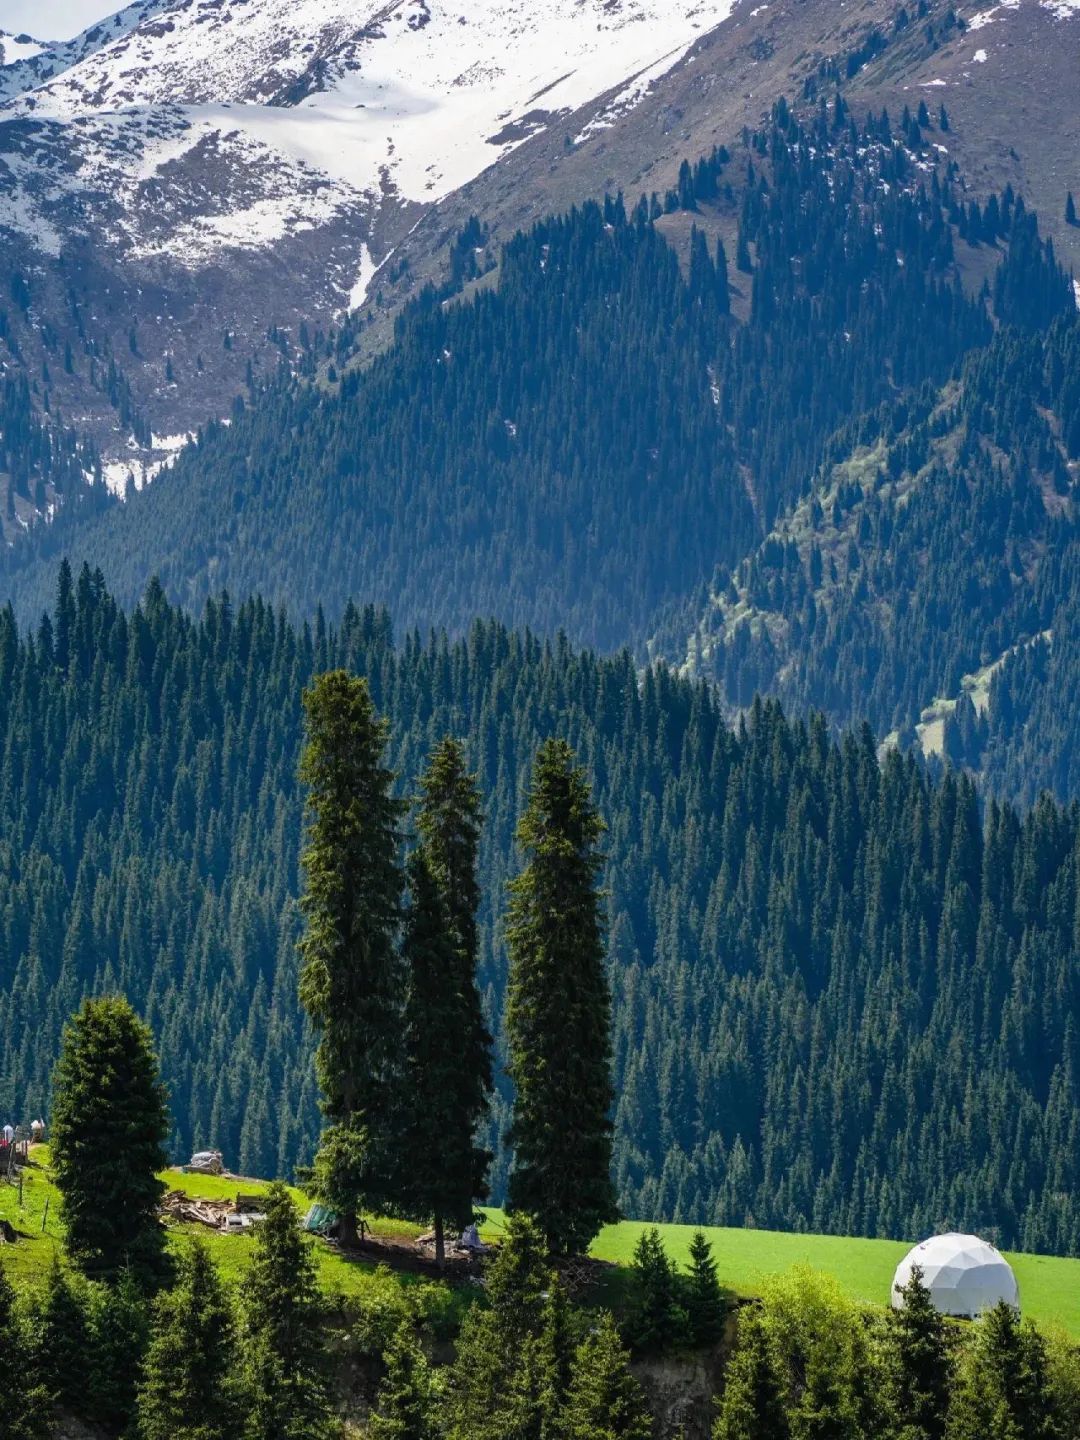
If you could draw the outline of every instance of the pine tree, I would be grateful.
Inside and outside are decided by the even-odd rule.
[[[739,1317],[737,1348],[727,1368],[719,1413],[713,1432],[713,1440],[786,1440],[790,1433],[782,1386],[760,1314],[753,1310],[744,1310]]]
[[[550,1297],[559,1284],[548,1265],[545,1238],[536,1224],[525,1214],[510,1215],[506,1237],[491,1268],[487,1288],[489,1307],[473,1306],[462,1324],[447,1402],[448,1434],[455,1440],[503,1440],[508,1434],[527,1440],[542,1440],[545,1416],[551,1414],[558,1400],[551,1367],[557,1348]]]
[[[141,1279],[130,1269],[123,1269],[110,1284],[93,1285],[91,1307],[91,1340],[83,1412],[87,1418],[116,1433],[126,1432],[135,1420],[138,1390],[144,1358],[149,1339],[148,1307]]]
[[[722,1333],[725,1315],[725,1306],[719,1283],[711,1246],[704,1233],[698,1229],[693,1235],[690,1246],[690,1265],[685,1287],[685,1306],[691,1334],[696,1345],[706,1345],[714,1343]]]
[[[394,775],[382,764],[388,728],[376,713],[365,681],[340,670],[318,676],[303,696],[308,737],[301,759],[300,778],[308,788],[309,825],[302,860],[306,886],[300,903],[307,926],[301,940],[300,998],[320,1037],[315,1062],[329,1124],[322,1137],[314,1169],[317,1195],[342,1214],[342,1240],[355,1244],[357,1207],[384,1202],[392,1196],[400,1121],[400,1030],[405,978],[395,944],[400,917],[401,877],[397,857],[400,805],[391,792]]]
[[[265,1216],[255,1233],[253,1258],[245,1279],[242,1336],[245,1348],[248,1418],[245,1430],[246,1440],[323,1440],[332,1430],[322,1333],[323,1309],[312,1246],[301,1234],[297,1212],[285,1186],[275,1181],[265,1193]]]
[[[509,1186],[509,1207],[535,1215],[554,1251],[583,1252],[602,1226],[618,1218],[611,1176],[612,1107],[610,1009],[603,928],[597,877],[601,862],[596,847],[603,826],[591,803],[588,784],[566,741],[548,740],[537,753],[528,805],[516,832],[527,859],[525,870],[513,881],[506,931],[510,965],[506,1020],[509,1054],[508,1070],[515,1088],[512,1123],[507,1139],[516,1151]]]
[[[736,249],[736,267],[738,271],[748,274],[752,273],[753,269],[747,236],[741,224],[737,232]]]
[[[605,1312],[592,1332],[578,1348],[562,1414],[561,1433],[568,1440],[648,1440],[652,1433],[652,1423],[639,1386],[629,1367],[629,1356],[621,1341],[617,1326],[610,1313]]]
[[[140,1440],[228,1440],[241,1434],[241,1415],[233,1373],[235,1352],[232,1311],[214,1262],[203,1242],[194,1239],[179,1265],[175,1286],[157,1299],[153,1333],[147,1353],[142,1384],[139,1393],[137,1428]]]
[[[1065,220],[1068,225],[1073,226],[1077,226],[1077,213],[1073,195],[1070,190],[1067,194],[1065,210]]]
[[[0,1352],[5,1380],[0,1408],[0,1440],[29,1440],[50,1434],[45,1389],[32,1367],[33,1352],[21,1316],[17,1311],[15,1294],[4,1268],[0,1265]]]
[[[626,1324],[627,1333],[635,1349],[645,1353],[660,1351],[683,1343],[687,1337],[687,1314],[680,1302],[678,1280],[673,1264],[667,1254],[658,1228],[652,1227],[642,1232],[635,1247],[631,1275],[629,1311]]]
[[[52,1396],[60,1406],[75,1413],[82,1413],[86,1395],[87,1357],[91,1349],[90,1322],[85,1281],[78,1288],[54,1251],[44,1295],[37,1308],[34,1326],[34,1351],[36,1368]]]
[[[157,1177],[168,1161],[163,1145],[168,1133],[168,1115],[150,1032],[122,997],[88,999],[66,1028],[53,1080],[52,1161],[65,1227],[65,1245],[74,1262],[88,1273],[110,1278],[127,1265],[148,1279],[165,1272],[164,1233],[155,1211],[165,1187]]]
[[[477,952],[476,909],[480,900],[475,865],[480,825],[480,804],[475,781],[466,771],[461,745],[448,739],[437,748],[421,781],[420,844],[409,861],[410,903],[403,951],[408,973],[404,1034],[406,1103],[409,1111],[404,1143],[401,1194],[411,1211],[434,1221],[437,1261],[441,1269],[444,1256],[443,1221],[447,1218],[461,1227],[472,1218],[474,1200],[486,1198],[485,1172],[492,1155],[474,1142],[476,1132],[485,1115],[492,1086],[491,1039],[485,1027],[476,978]]]
[[[395,1333],[383,1356],[386,1372],[380,1388],[377,1406],[368,1423],[367,1434],[374,1440],[435,1440],[440,1433],[436,1412],[439,1389],[435,1376],[417,1339],[413,1323],[404,1320]]]
[[[730,313],[730,294],[728,265],[726,253],[722,237],[717,238],[715,262],[716,284],[716,291],[719,313],[726,315]]]
[[[952,1367],[944,1320],[935,1307],[917,1265],[901,1292],[904,1305],[889,1312],[889,1364],[893,1390],[892,1403],[904,1427],[906,1440],[943,1440],[952,1386]]]
[[[1030,1322],[1022,1324],[1017,1310],[1002,1301],[984,1315],[976,1328],[975,1341],[963,1360],[946,1430],[947,1440],[1022,1440],[1065,1440],[1055,1414],[1045,1341]]]

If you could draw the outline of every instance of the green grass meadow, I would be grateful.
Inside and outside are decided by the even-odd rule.
[[[19,1234],[17,1244],[0,1248],[0,1261],[15,1284],[33,1285],[46,1275],[54,1253],[62,1247],[63,1227],[59,1214],[58,1195],[47,1174],[47,1149],[41,1146],[34,1152],[38,1167],[24,1171],[21,1201],[18,1188],[0,1182],[0,1218],[8,1220]],[[328,1296],[345,1300],[372,1295],[384,1282],[371,1262],[347,1258],[335,1247],[316,1240],[315,1249],[321,1286]],[[191,1235],[197,1235],[206,1243],[226,1282],[240,1285],[251,1257],[252,1234],[225,1235],[195,1222],[169,1226],[170,1246],[180,1250]],[[239,1193],[256,1195],[266,1188],[265,1182],[184,1173],[168,1169],[160,1177],[168,1190],[180,1190],[193,1198],[232,1199]],[[402,1236],[420,1234],[420,1227],[402,1221],[376,1220],[370,1224],[375,1234]],[[288,1187],[300,1213],[305,1213],[310,1202],[298,1188]],[[407,1286],[419,1283],[417,1275],[396,1275],[395,1282]]]
[[[895,1267],[911,1246],[906,1242],[798,1234],[733,1228],[703,1227],[713,1250],[721,1283],[735,1295],[749,1297],[760,1294],[764,1281],[802,1265],[832,1275],[846,1294],[862,1303],[888,1305]],[[1008,1253],[1020,1287],[1023,1313],[1044,1328],[1059,1328],[1080,1341],[1080,1259]],[[590,1252],[597,1258],[628,1266],[640,1234],[650,1226],[639,1222],[625,1221],[602,1231]],[[686,1266],[693,1226],[659,1225],[668,1254],[681,1266]],[[484,1238],[496,1240],[504,1224],[501,1211],[489,1211]]]
[[[909,1246],[905,1242],[706,1227],[722,1285],[736,1296],[755,1296],[769,1278],[803,1265],[830,1274],[853,1300],[870,1304],[887,1305],[893,1272]],[[40,1167],[24,1171],[21,1208],[18,1189],[0,1182],[0,1217],[10,1221],[20,1236],[17,1244],[0,1248],[0,1259],[13,1282],[30,1285],[40,1282],[63,1238],[57,1195],[46,1170],[47,1152],[43,1146],[35,1153]],[[1020,1287],[1023,1312],[1046,1329],[1058,1328],[1080,1342],[1080,1260],[1009,1253]],[[386,1281],[370,1262],[346,1259],[334,1246],[315,1241],[321,1286],[329,1296],[345,1300],[373,1295]],[[252,1234],[224,1235],[196,1224],[170,1226],[170,1244],[182,1247],[188,1234],[198,1234],[207,1243],[226,1280],[241,1285],[251,1254]],[[233,1198],[238,1192],[253,1194],[266,1187],[260,1182],[202,1175],[186,1175],[172,1169],[161,1174],[166,1186],[199,1198]],[[645,1223],[626,1221],[603,1230],[591,1250],[595,1258],[627,1267]],[[659,1227],[670,1257],[685,1267],[694,1226],[663,1225]],[[375,1220],[373,1233],[405,1237],[419,1233],[420,1227],[396,1220]],[[482,1236],[497,1244],[506,1225],[502,1211],[488,1208]],[[394,1283],[408,1285],[423,1283],[417,1276],[398,1274]],[[301,1212],[309,1203],[299,1189],[290,1190]],[[621,1288],[613,1276],[612,1292]],[[456,1309],[448,1292],[447,1305]]]

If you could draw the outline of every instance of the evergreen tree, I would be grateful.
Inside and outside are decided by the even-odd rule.
[[[165,1187],[157,1177],[168,1161],[163,1145],[169,1131],[166,1103],[150,1032],[123,998],[87,999],[65,1030],[53,1081],[54,1097],[51,1137],[53,1174],[60,1194],[67,1252],[85,1272],[110,1278],[128,1265],[146,1277],[160,1276],[165,1268],[164,1233],[155,1211]]]
[[[738,1346],[727,1367],[719,1412],[713,1433],[713,1440],[787,1440],[790,1430],[781,1380],[771,1353],[766,1330],[757,1311],[746,1309],[740,1315],[738,1327]]]
[[[305,886],[300,905],[307,925],[301,940],[300,998],[319,1036],[316,1066],[329,1125],[322,1137],[314,1171],[318,1195],[342,1214],[342,1239],[355,1244],[357,1208],[391,1198],[400,1128],[400,1029],[404,982],[395,940],[400,918],[401,878],[397,857],[400,805],[391,792],[394,775],[382,764],[388,728],[375,712],[366,681],[339,670],[318,676],[303,695],[308,737],[300,762],[300,778],[308,788],[309,829],[302,858]]]
[[[683,1343],[687,1337],[687,1314],[680,1301],[678,1279],[674,1266],[668,1256],[658,1229],[652,1227],[642,1231],[635,1247],[631,1274],[630,1297],[626,1327],[628,1336],[635,1349],[646,1353],[663,1350]]]
[[[1067,194],[1065,210],[1065,220],[1068,225],[1073,226],[1077,226],[1077,213],[1073,195],[1070,190]]]
[[[704,1233],[698,1229],[693,1235],[690,1246],[690,1265],[685,1287],[685,1307],[691,1335],[697,1345],[713,1344],[722,1334],[725,1315],[725,1306],[718,1279],[716,1265],[712,1255],[712,1248]]]
[[[383,1356],[387,1372],[380,1387],[377,1407],[368,1423],[367,1434],[374,1440],[434,1440],[441,1433],[437,1418],[438,1384],[418,1341],[412,1323],[405,1320],[398,1328]]]
[[[15,1293],[4,1268],[0,1265],[0,1357],[3,1363],[4,1380],[2,1402],[0,1406],[0,1440],[31,1440],[49,1433],[45,1388],[32,1366],[32,1350],[21,1315],[17,1311]]]
[[[952,1385],[952,1366],[944,1320],[935,1308],[919,1267],[915,1266],[907,1283],[901,1291],[903,1306],[889,1311],[889,1359],[892,1384],[892,1403],[903,1429],[904,1440],[943,1440]]]
[[[406,1125],[401,1193],[410,1209],[424,1218],[434,1218],[437,1263],[442,1267],[444,1255],[443,1218],[463,1227],[472,1217],[474,1200],[486,1198],[485,1173],[492,1154],[476,1144],[475,1135],[484,1118],[492,1085],[491,1038],[484,1023],[476,977],[477,953],[476,911],[480,896],[475,872],[481,808],[474,778],[467,773],[460,744],[446,739],[436,750],[421,782],[420,843],[409,862],[410,900],[404,947],[408,975],[404,1025]]]
[[[34,1316],[33,1345],[36,1370],[56,1402],[65,1409],[77,1414],[83,1413],[86,1399],[86,1381],[88,1358],[91,1348],[90,1319],[85,1282],[77,1286],[60,1261],[59,1255],[54,1253],[45,1290]]]
[[[562,1413],[561,1434],[568,1440],[649,1440],[652,1434],[652,1423],[639,1386],[629,1367],[629,1356],[622,1344],[616,1324],[610,1313],[605,1312],[591,1333],[578,1348]]]
[[[716,294],[719,313],[725,315],[730,313],[730,294],[728,265],[726,252],[722,238],[718,237],[716,247],[715,265],[716,283]]]
[[[324,1315],[311,1243],[302,1236],[296,1209],[284,1185],[275,1182],[265,1193],[265,1216],[255,1233],[253,1258],[245,1280],[242,1335],[245,1354],[245,1381],[248,1412],[245,1440],[322,1440],[332,1431],[322,1327]]]
[[[1049,1382],[1049,1369],[1045,1341],[1030,1322],[1022,1324],[1018,1312],[1002,1300],[980,1319],[974,1342],[966,1356],[946,1427],[947,1440],[1050,1440],[1066,1440],[1057,1422],[1053,1395]]]
[[[448,1433],[453,1440],[503,1440],[508,1435],[527,1440],[541,1440],[548,1432],[545,1422],[556,1411],[559,1399],[552,1363],[559,1353],[553,1326],[558,1316],[549,1303],[558,1283],[549,1267],[543,1233],[527,1215],[510,1216],[506,1236],[490,1272],[487,1289],[488,1307],[473,1306],[463,1322],[447,1399]]]
[[[138,1393],[144,1358],[149,1340],[148,1305],[141,1279],[132,1269],[123,1269],[111,1283],[93,1285],[90,1311],[91,1331],[88,1371],[81,1410],[85,1417],[116,1433],[126,1432],[135,1422]]]
[[[140,1440],[231,1440],[242,1432],[241,1413],[233,1375],[235,1351],[232,1311],[215,1265],[202,1241],[194,1240],[180,1262],[174,1288],[159,1297],[139,1395],[137,1428]]]
[[[610,1002],[597,875],[602,864],[596,847],[603,826],[591,802],[588,784],[566,741],[549,739],[537,752],[528,804],[516,834],[528,860],[524,870],[512,883],[506,934],[511,966],[507,1002],[508,1070],[516,1090],[508,1140],[516,1152],[509,1185],[509,1206],[536,1216],[553,1250],[571,1253],[584,1251],[603,1225],[618,1218],[611,1176],[612,1121]]]

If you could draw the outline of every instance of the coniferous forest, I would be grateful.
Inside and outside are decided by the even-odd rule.
[[[459,737],[480,793],[478,950],[483,1018],[499,1042],[490,1133],[492,1196],[506,1195],[506,883],[520,868],[513,837],[540,740],[563,737],[586,769],[601,819],[615,1104],[612,1173],[623,1212],[644,1217],[897,1236],[959,1226],[1029,1249],[1068,1252],[1080,1245],[1075,1204],[1080,827],[1076,811],[1043,799],[1027,813],[979,798],[969,778],[930,778],[914,759],[890,751],[881,764],[869,729],[833,738],[822,719],[792,720],[768,702],[731,728],[708,688],[657,668],[639,680],[629,654],[608,659],[479,622],[462,641],[394,635],[385,612],[349,608],[339,622],[297,626],[261,602],[214,598],[194,621],[153,587],[130,614],[114,603],[100,575],[63,569],[55,607],[33,635],[21,636],[9,611],[0,626],[3,975],[3,1108],[44,1111],[62,1024],[85,992],[124,992],[152,1026],[170,1096],[169,1151],[217,1146],[240,1174],[289,1174],[312,1159],[319,1126],[312,1036],[298,1006],[301,692],[316,674],[341,666],[367,678],[376,710],[388,720],[393,793],[407,801],[444,736]]]
[[[49,525],[13,533],[0,562],[19,619],[34,620],[51,600],[59,555],[103,566],[119,599],[130,607],[156,574],[169,598],[196,610],[222,586],[310,616],[320,602],[338,613],[349,599],[392,606],[396,625],[465,634],[475,615],[673,663],[717,682],[729,707],[745,708],[756,693],[775,693],[796,714],[820,707],[834,726],[862,723],[910,748],[925,706],[945,700],[944,737],[929,748],[980,777],[994,793],[1030,804],[1045,787],[1067,802],[1077,794],[1075,729],[1054,699],[1073,678],[1076,425],[1079,321],[1070,280],[1012,187],[976,201],[940,145],[947,118],[855,114],[840,94],[814,109],[775,104],[768,124],[690,165],[670,193],[589,203],[512,238],[477,285],[478,221],[455,239],[451,283],[424,291],[397,316],[394,344],[369,364],[357,363],[352,325],[311,345],[300,381],[288,372],[235,402],[229,423],[210,423],[173,469],[119,507],[77,478],[96,464],[68,435],[43,457],[44,431],[8,426],[12,473],[28,496],[46,471],[71,494]],[[963,682],[984,672],[974,702]]]

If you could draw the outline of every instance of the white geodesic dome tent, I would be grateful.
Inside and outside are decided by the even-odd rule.
[[[975,1236],[953,1232],[933,1237],[914,1247],[900,1263],[895,1272],[891,1299],[894,1308],[902,1308],[904,1302],[900,1291],[908,1282],[914,1267],[918,1266],[936,1309],[946,1315],[973,1319],[1003,1300],[1019,1310],[1019,1291],[1013,1270],[998,1250]]]

